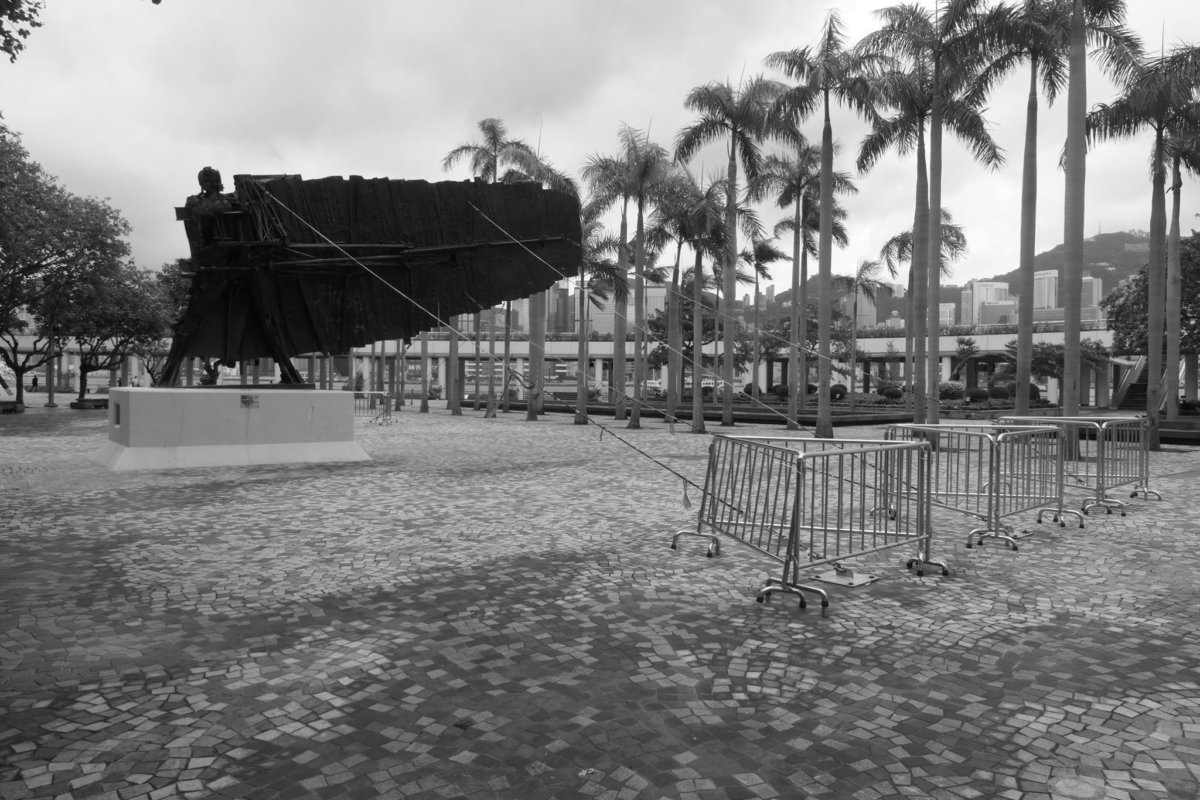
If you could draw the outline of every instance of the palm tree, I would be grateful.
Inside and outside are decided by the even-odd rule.
[[[528,176],[537,170],[537,157],[533,149],[523,140],[508,138],[507,128],[500,119],[487,118],[476,124],[483,139],[479,142],[464,142],[452,149],[444,158],[442,164],[443,171],[449,171],[462,161],[470,161],[471,174],[490,183],[502,182],[504,178],[511,180],[514,175]]]
[[[628,165],[622,156],[608,156],[592,155],[584,166],[583,177],[588,184],[594,203],[604,212],[619,202],[620,210],[617,261],[617,270],[625,277],[628,273],[628,208],[630,203],[628,172]],[[610,390],[613,394],[615,420],[623,420],[626,414],[625,393],[626,342],[627,336],[626,301],[614,298],[613,359]]]
[[[443,171],[449,171],[463,161],[469,162],[472,175],[491,183],[537,182],[548,188],[578,196],[578,189],[570,178],[556,168],[523,140],[508,138],[508,132],[502,120],[488,117],[476,124],[483,139],[478,142],[464,142],[452,149],[444,158],[442,164]],[[504,335],[505,395],[504,410],[508,410],[507,376],[511,343],[511,303],[506,301]],[[494,416],[494,401],[490,396],[487,416]],[[530,310],[545,300],[534,297],[530,299]],[[542,326],[531,326],[531,335],[537,330],[544,332],[544,320]],[[535,403],[530,401],[531,418],[535,418]],[[477,338],[480,318],[476,313],[475,320]],[[477,409],[479,401],[477,390],[475,403]],[[537,343],[531,341],[531,351]]]
[[[818,286],[818,407],[816,436],[828,438],[833,436],[830,388],[832,300],[831,278],[834,207],[834,143],[830,118],[830,100],[837,100],[868,119],[876,119],[874,88],[866,73],[883,60],[873,54],[864,55],[847,49],[840,19],[834,10],[827,15],[818,43],[815,47],[776,52],[767,57],[767,64],[782,71],[798,84],[788,91],[783,101],[790,110],[792,123],[806,117],[820,105],[823,113],[819,202],[820,213],[818,255],[819,261]]]
[[[1038,83],[1051,104],[1067,84],[1072,0],[1022,0],[1013,21],[1012,32],[1006,37],[1009,52],[994,65],[997,74],[1023,60],[1029,62],[1029,83],[1023,156],[1018,279],[1018,342],[1016,358],[1016,386],[1027,386],[1031,381],[1033,334],[1033,306],[1037,196]],[[1124,0],[1093,0],[1084,11],[1088,37],[1097,48],[1094,52],[1105,72],[1115,78],[1125,73],[1141,54],[1141,42],[1123,26]],[[1014,398],[1016,414],[1027,413],[1029,408],[1028,392],[1017,391]]]
[[[751,397],[757,404],[759,400],[760,388],[758,379],[761,363],[761,355],[762,329],[760,317],[760,294],[759,287],[760,279],[770,277],[770,264],[783,260],[786,256],[775,243],[773,238],[767,239],[760,230],[757,236],[751,237],[751,248],[742,251],[740,260],[753,268],[754,293],[753,320],[754,342],[752,360],[752,380]]]
[[[675,243],[675,254],[666,301],[668,369],[666,417],[668,422],[675,421],[682,384],[684,356],[682,349],[683,336],[681,307],[683,303],[682,286],[682,250],[694,236],[698,217],[707,220],[703,226],[707,229],[721,222],[724,199],[723,184],[715,181],[707,182],[703,189],[686,167],[680,167],[662,187],[661,195],[649,221],[647,239],[664,248],[670,241]]]
[[[635,277],[634,286],[634,398],[628,428],[639,428],[645,381],[645,312],[646,246],[645,220],[648,206],[656,202],[661,195],[663,184],[671,178],[672,165],[666,149],[649,141],[646,133],[623,124],[619,134],[625,175],[621,193],[633,201],[636,211],[636,224],[634,244]]]
[[[724,250],[724,207],[727,196],[726,184],[723,179],[696,177],[683,166],[670,185],[667,200],[656,209],[657,223],[676,240],[680,249],[686,245],[694,255],[692,271],[693,285],[692,432],[704,433],[703,398],[700,385],[703,365],[702,350],[704,306],[703,290],[706,284],[703,267],[704,257],[717,258]],[[682,344],[682,273],[672,275],[671,301],[669,307],[669,347],[671,354],[678,356],[678,371],[668,371],[675,377],[668,395],[668,415],[674,414],[670,391],[682,388],[683,369]],[[743,221],[743,233],[750,234]]]
[[[1200,101],[1186,121],[1173,131],[1165,146],[1171,162],[1171,176],[1172,206],[1167,243],[1167,266],[1166,305],[1167,381],[1166,392],[1168,420],[1177,420],[1179,413],[1179,370],[1170,365],[1179,364],[1180,358],[1182,283],[1180,252],[1180,213],[1183,170],[1200,175]]]
[[[812,145],[796,131],[796,157],[771,154],[765,159],[758,179],[750,188],[750,199],[761,202],[768,194],[775,194],[779,208],[793,208],[793,216],[775,225],[775,236],[791,231],[793,237],[791,309],[790,329],[792,334],[789,352],[788,430],[798,430],[797,412],[806,405],[807,363],[806,325],[801,328],[800,313],[807,313],[808,256],[817,256],[817,242],[820,220],[820,148]],[[846,172],[834,171],[834,194],[857,194],[857,188]],[[843,248],[848,241],[843,222],[845,211],[838,206],[834,209],[833,238]]]
[[[725,265],[735,265],[737,260],[738,192],[738,167],[739,161],[748,180],[753,180],[758,173],[762,158],[759,143],[770,138],[786,139],[790,129],[775,112],[775,100],[784,88],[778,83],[759,76],[735,88],[727,83],[710,83],[693,89],[684,101],[685,108],[699,113],[700,119],[679,132],[676,142],[676,159],[685,163],[704,146],[727,139],[728,161],[726,183],[725,229]],[[736,269],[724,271],[723,316],[725,326],[722,377],[724,384],[722,426],[733,426],[733,381],[734,339],[730,328],[735,324],[733,311],[736,289]]]
[[[881,248],[879,257],[893,277],[898,275],[900,265],[910,263],[908,290],[910,296],[916,293],[915,287],[919,288],[926,285],[918,280],[917,266],[920,262],[914,244],[913,228],[892,236]],[[958,260],[967,252],[967,243],[961,226],[954,223],[951,213],[943,207],[941,214],[941,244],[938,254],[938,268],[944,278],[951,274],[950,263]],[[912,344],[906,331],[906,375],[911,376],[914,371],[907,365],[914,356]],[[924,392],[916,391],[919,403],[915,404],[916,408],[923,408]],[[914,414],[914,419],[919,422],[924,421],[924,413]],[[923,317],[918,315],[914,317],[919,324],[924,322]],[[921,344],[923,340],[917,336],[916,344]],[[910,315],[915,305],[910,302]],[[918,360],[914,366],[921,366]],[[918,348],[919,353],[924,348]]]
[[[1160,417],[1163,356],[1162,342],[1164,338],[1166,265],[1166,222],[1165,191],[1167,158],[1166,141],[1171,130],[1187,123],[1188,115],[1195,112],[1195,90],[1200,81],[1200,46],[1177,47],[1171,54],[1139,65],[1125,82],[1123,95],[1110,104],[1100,104],[1085,117],[1088,143],[1131,137],[1148,128],[1154,135],[1151,158],[1151,193],[1150,242],[1148,277],[1148,353],[1147,414],[1150,421],[1150,447],[1158,449],[1158,422]],[[1071,390],[1064,369],[1064,392]],[[1065,366],[1071,366],[1070,350],[1065,355]],[[1075,393],[1078,402],[1078,383],[1076,378]],[[1068,296],[1063,305],[1072,301]]]
[[[926,239],[916,247],[925,260],[927,357],[929,362],[925,388],[927,422],[938,422],[937,390],[940,379],[939,322],[940,269],[935,268],[932,244],[941,240],[942,131],[947,127],[969,147],[976,160],[995,169],[1003,160],[1000,150],[988,132],[980,110],[996,72],[987,69],[1001,54],[991,44],[994,32],[1008,22],[1008,9],[985,9],[984,0],[956,0],[943,7],[937,6],[933,12],[915,5],[892,6],[878,11],[884,26],[864,39],[860,46],[869,51],[888,54],[911,69],[903,81],[907,88],[890,93],[901,109],[914,107],[913,88],[919,90],[929,127],[928,150],[928,230],[917,232]]]
[[[588,397],[588,346],[587,315],[588,307],[602,308],[604,303],[612,296],[624,303],[627,296],[627,284],[616,263],[605,256],[619,247],[617,241],[606,234],[601,221],[602,205],[589,201],[581,209],[582,248],[583,258],[579,278],[580,283],[578,316],[579,320],[577,363],[577,387],[575,424],[589,424],[586,412]]]
[[[852,298],[850,359],[851,365],[848,396],[851,409],[853,408],[857,373],[857,333],[858,321],[857,314],[860,295],[874,303],[879,290],[884,286],[878,278],[885,266],[883,261],[863,259],[852,276],[842,275],[834,276],[835,289],[850,292]]]

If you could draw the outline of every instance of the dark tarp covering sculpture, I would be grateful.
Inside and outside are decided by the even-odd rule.
[[[460,314],[471,313],[542,291],[563,277],[576,275],[581,261],[578,199],[531,183],[438,182],[334,177],[309,181],[296,176],[235,176],[235,193],[222,195],[219,173],[207,167],[200,174],[202,191],[176,212],[185,225],[191,249],[193,272],[188,304],[177,325],[161,385],[176,385],[184,358],[215,359],[230,365],[247,359],[272,357],[280,366],[285,383],[302,380],[289,358],[306,353],[346,354],[353,347],[387,339],[409,339]]]

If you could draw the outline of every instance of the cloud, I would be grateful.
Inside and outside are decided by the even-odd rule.
[[[54,0],[17,64],[0,63],[6,123],[21,134],[32,155],[76,193],[110,198],[133,224],[132,247],[140,263],[150,267],[186,254],[186,242],[172,210],[194,191],[198,168],[216,165],[228,179],[237,172],[362,175],[429,179],[466,178],[466,171],[442,174],[440,160],[451,147],[475,137],[477,120],[494,115],[565,170],[576,174],[590,154],[613,152],[621,122],[649,130],[653,139],[671,148],[679,129],[693,120],[682,101],[689,89],[710,81],[738,81],[762,72],[767,53],[813,43],[826,11],[819,5],[772,0],[738,4],[665,0],[523,0],[517,3],[350,0],[227,0],[97,3],[92,0]],[[1015,265],[1025,96],[1024,78],[1017,75],[990,99],[989,119],[1009,162],[995,173],[975,165],[950,136],[946,141],[944,204],[967,230],[971,254],[955,269],[955,282],[1006,272]],[[870,173],[857,178],[861,194],[846,200],[851,246],[835,255],[835,271],[846,272],[912,221],[915,162],[891,154]],[[1088,233],[1149,226],[1148,138],[1096,147],[1088,163]],[[1065,103],[1040,110],[1038,250],[1058,245],[1062,231],[1062,174],[1057,168]],[[1131,26],[1158,42],[1164,20],[1172,32],[1200,34],[1200,8],[1186,0],[1142,0],[1129,4]],[[833,127],[842,147],[837,168],[850,171],[865,124],[839,109]],[[851,42],[870,30],[878,3],[837,2]],[[707,149],[691,165],[696,171],[721,169],[725,156],[720,146]],[[1194,181],[1183,190],[1185,226],[1200,207]],[[1113,89],[1092,71],[1091,102],[1110,98]],[[779,211],[763,208],[762,218],[773,222]],[[811,138],[819,136],[816,120],[806,127]]]

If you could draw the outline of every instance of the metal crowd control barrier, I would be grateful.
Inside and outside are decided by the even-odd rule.
[[[765,603],[774,592],[798,595],[800,608],[807,607],[805,593],[819,596],[823,610],[829,604],[825,590],[799,583],[801,570],[827,565],[834,569],[824,580],[859,585],[874,578],[859,579],[840,562],[891,548],[915,546],[915,555],[905,562],[921,576],[926,565],[940,567],[943,575],[950,574],[945,564],[930,557],[931,534],[928,485],[929,451],[927,444],[789,437],[717,435],[710,446],[708,466],[696,529],[676,532],[670,545],[675,550],[682,536],[698,536],[709,540],[707,556],[719,555],[721,535],[732,538],[782,563],[781,577],[766,580],[756,599]]]
[[[932,444],[932,503],[934,507],[951,510],[983,522],[968,533],[966,547],[971,548],[989,538],[1003,540],[1013,551],[1018,550],[1016,529],[1003,521],[1014,514],[1038,509],[1037,522],[1048,510],[1063,527],[1065,515],[1075,515],[1083,525],[1082,515],[1064,508],[1061,440],[1058,428],[970,423],[943,423],[939,424],[898,424],[887,427],[887,439],[897,441],[924,441]]]
[[[1066,489],[1083,491],[1088,495],[1081,504],[1082,512],[1087,515],[1093,507],[1102,507],[1110,515],[1115,507],[1125,516],[1126,503],[1109,496],[1109,491],[1117,487],[1134,484],[1130,496],[1161,499],[1161,495],[1149,487],[1150,480],[1148,436],[1149,421],[1144,417],[1024,417],[1010,416],[1001,418],[1002,422],[1025,425],[1030,424],[1054,426],[1062,432]]]
[[[392,414],[393,401],[388,393],[371,391],[373,392],[356,392],[354,398],[354,416],[359,417],[371,417],[371,422],[382,425],[391,424],[396,421]]]

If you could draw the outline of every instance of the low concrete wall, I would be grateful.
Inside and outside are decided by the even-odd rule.
[[[338,391],[292,390],[145,388],[113,388],[109,395],[109,440],[96,458],[113,471],[281,463],[301,463],[369,460],[354,438],[353,393]]]

